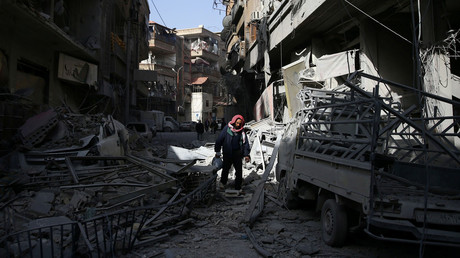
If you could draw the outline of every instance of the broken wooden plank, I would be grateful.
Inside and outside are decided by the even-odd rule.
[[[84,188],[99,187],[114,186],[118,186],[137,187],[149,187],[152,185],[146,184],[142,184],[124,183],[96,183],[94,184],[86,184],[74,185],[64,186],[60,186],[60,189],[67,189]]]
[[[179,188],[175,194],[167,203],[167,204],[162,207],[156,214],[145,222],[143,226],[145,226],[149,224],[160,216],[169,206],[177,197],[180,193],[181,192],[181,188]]]
[[[70,172],[74,182],[78,184],[79,182],[78,177],[77,177],[75,169],[72,163],[70,158],[68,157],[66,157],[65,160],[67,166]]]
[[[99,211],[109,210],[125,204],[135,200],[138,199],[142,198],[146,196],[145,194],[142,194],[140,195],[124,201],[123,202],[119,202],[111,206],[107,207],[97,208],[94,210]]]
[[[258,253],[264,257],[272,257],[272,254],[261,247],[257,241],[252,233],[252,232],[248,226],[246,226],[244,227],[249,239]]]
[[[270,158],[270,161],[264,172],[263,176],[262,174],[262,179],[257,187],[250,204],[248,208],[244,217],[243,222],[252,225],[256,218],[260,213],[263,208],[263,201],[264,185],[267,180],[270,173],[275,163],[279,147],[281,140],[281,135],[278,135],[275,143],[275,147]],[[259,206],[260,212],[253,216],[254,210],[259,202]]]
[[[159,191],[168,189],[172,187],[176,186],[176,181],[168,181],[166,182],[154,185],[148,185],[148,187],[123,195],[119,196],[113,198],[108,201],[110,203],[116,203],[128,200],[129,199],[133,198],[142,194],[151,194]]]

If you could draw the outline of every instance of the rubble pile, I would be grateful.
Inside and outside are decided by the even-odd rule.
[[[139,246],[164,239],[193,222],[189,217],[192,206],[212,201],[217,174],[212,166],[200,166],[193,168],[196,161],[168,160],[155,156],[154,146],[148,145],[143,150],[138,146],[144,142],[136,136],[130,141],[122,124],[111,118],[100,115],[81,115],[50,109],[28,120],[19,130],[20,148],[1,158],[0,182],[1,186],[0,207],[0,256],[20,256],[26,254],[33,256],[73,256],[77,255],[112,256],[121,251],[125,252]],[[104,149],[104,139],[106,143],[132,143],[118,146],[123,150],[110,156],[100,153],[113,154],[113,147]],[[114,138],[107,141],[110,136]]]

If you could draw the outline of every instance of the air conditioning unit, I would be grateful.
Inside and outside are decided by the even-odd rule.
[[[262,16],[261,12],[259,11],[255,11],[251,13],[251,20],[260,20]]]

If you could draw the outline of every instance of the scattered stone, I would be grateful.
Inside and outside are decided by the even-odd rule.
[[[163,253],[165,258],[175,258],[176,256],[173,250],[169,249],[165,249]]]
[[[273,244],[274,242],[274,238],[273,236],[265,235],[267,236],[263,236],[259,238],[260,242],[264,243],[265,244]]]
[[[282,219],[291,220],[295,220],[299,219],[299,215],[297,213],[289,211],[283,211],[285,212],[280,212],[279,214],[279,218]]]
[[[296,250],[300,253],[304,255],[312,255],[318,253],[320,250],[318,246],[313,246],[312,244],[306,243],[302,243],[298,245],[297,244]]]
[[[207,221],[197,221],[193,224],[197,227],[203,227],[209,224],[209,222]]]
[[[30,210],[35,213],[39,215],[48,215],[52,207],[52,202],[54,201],[55,197],[54,193],[45,191],[41,191],[37,193],[36,193],[30,205]]]
[[[294,240],[298,242],[304,238],[305,238],[305,234],[302,232],[294,232],[291,236]]]
[[[274,223],[268,224],[266,229],[269,234],[273,235],[278,234],[283,231],[285,227],[281,223],[277,222],[272,222]]]

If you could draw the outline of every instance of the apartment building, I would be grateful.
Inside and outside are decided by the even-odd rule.
[[[182,90],[184,82],[190,82],[189,69],[184,63],[183,39],[176,36],[176,31],[155,22],[149,22],[149,46],[148,59],[142,60],[139,66],[140,70],[145,71],[153,71],[155,74],[154,79],[138,84],[137,92],[139,93],[138,98],[139,103],[138,108],[142,110],[160,110],[167,114],[175,117],[179,110],[183,110],[180,104],[182,101]]]
[[[1,116],[4,120],[1,136],[11,135],[26,117],[51,107],[67,106],[75,112],[88,113],[101,112],[114,115],[117,119],[125,120],[132,104],[132,94],[135,78],[134,74],[138,67],[139,60],[146,59],[148,51],[148,22],[149,8],[146,0],[88,1],[73,0],[63,1],[52,0],[38,1],[19,1],[7,0],[0,3],[0,56],[1,64],[0,87],[8,96],[4,95],[2,103]],[[11,108],[12,105],[27,106],[28,113],[21,113],[22,108]],[[11,97],[21,100],[11,104]]]
[[[184,116],[186,120],[191,121],[216,119],[216,111],[213,102],[214,97],[224,95],[223,91],[224,87],[221,78],[220,68],[223,64],[225,58],[222,54],[222,43],[219,35],[208,30],[202,26],[195,28],[177,30],[177,35],[184,39],[184,48],[187,53],[190,53],[190,63],[185,63],[184,67],[190,66],[191,81],[190,84],[185,84],[186,87],[184,100],[185,110]]]
[[[241,84],[245,89],[245,94],[235,96],[244,109],[256,106],[248,115],[258,120],[269,115],[280,121],[290,119],[298,108],[296,94],[301,87],[317,87],[332,89],[340,86],[352,72],[357,71],[441,96],[456,100],[460,97],[459,87],[458,34],[460,26],[460,4],[455,0],[437,1],[385,1],[381,2],[358,0],[333,1],[329,0],[237,0],[222,2],[227,5],[227,15],[223,21],[224,27],[222,35],[226,47],[227,59],[226,73],[237,73],[241,78]],[[418,98],[414,91],[404,90],[388,85],[379,87],[380,95],[400,100],[404,109],[418,104]],[[430,112],[441,112],[445,115],[460,113],[457,106],[443,106],[428,102]],[[359,76],[360,86],[367,91],[372,92],[376,85],[375,80]],[[272,92],[267,100],[263,91]]]

